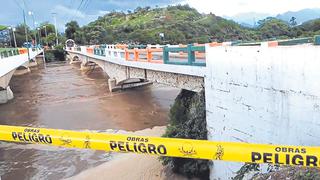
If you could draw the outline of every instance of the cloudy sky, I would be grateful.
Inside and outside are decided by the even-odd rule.
[[[320,8],[320,0],[135,0],[137,1],[131,0],[0,0],[1,4],[6,4],[0,7],[0,25],[14,25],[23,22],[22,8],[27,12],[30,11],[34,12],[34,17],[36,22],[39,23],[46,21],[53,23],[53,13],[56,13],[58,29],[63,32],[65,22],[72,20],[77,20],[82,25],[86,24],[91,21],[104,14],[113,10],[122,11],[132,10],[139,6],[149,6],[153,7],[158,6],[163,6],[175,4],[185,4],[187,3],[201,12],[207,13],[211,12],[217,15],[224,16],[233,16],[242,13],[252,12],[268,14],[269,15],[274,15],[288,11],[295,11],[307,8]],[[27,24],[33,28],[32,17],[27,15]]]

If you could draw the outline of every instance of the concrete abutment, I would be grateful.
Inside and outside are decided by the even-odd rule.
[[[14,97],[13,93],[10,87],[10,86],[5,87],[7,88],[1,88],[0,93],[0,104],[2,104],[7,103],[10,99],[11,101]]]

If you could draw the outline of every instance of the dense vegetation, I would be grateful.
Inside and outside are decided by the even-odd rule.
[[[178,5],[176,6],[170,6],[163,8],[158,8],[152,9],[149,7],[142,8],[138,6],[133,12],[129,11],[127,13],[121,12],[111,12],[80,28],[76,21],[72,21],[66,24],[66,37],[75,40],[77,44],[95,44],[123,42],[128,43],[156,43],[165,44],[192,43],[196,42],[201,43],[216,41],[231,41],[240,40],[247,41],[262,40],[278,38],[290,38],[312,36],[320,33],[320,19],[307,22],[301,25],[297,26],[294,18],[287,22],[274,18],[267,18],[258,22],[258,27],[254,28],[246,28],[230,20],[227,20],[213,14],[200,14],[197,10],[186,5]],[[162,32],[164,37],[159,37]]]
[[[46,62],[59,61],[64,61],[66,60],[65,56],[66,58],[66,53],[64,49],[63,50],[64,46],[60,45],[57,46],[56,45],[54,49],[47,49],[45,52],[45,56]]]
[[[215,41],[252,41],[272,39],[281,39],[301,37],[308,37],[320,34],[320,19],[312,20],[297,26],[296,18],[292,17],[289,22],[270,17],[258,22],[257,28],[250,28],[244,27],[233,21],[222,18],[213,14],[200,14],[197,10],[186,5],[178,5],[176,6],[170,6],[162,8],[138,7],[134,11],[122,12],[111,12],[84,26],[80,27],[76,21],[72,21],[66,24],[66,33],[58,34],[59,42],[64,43],[66,39],[74,39],[77,44],[125,43],[154,44],[203,43]],[[56,40],[54,26],[46,22],[39,25],[41,44],[50,46],[54,45]],[[25,27],[23,23],[16,26],[16,33],[17,44],[20,48],[25,41]],[[34,40],[36,35],[39,42],[39,37],[38,30],[31,29],[26,26],[29,41]],[[0,46],[7,47],[9,42],[0,42]],[[0,25],[0,31],[8,27]],[[47,34],[46,36],[44,26],[46,26]],[[13,38],[11,38],[11,44],[13,44]]]
[[[39,30],[31,30],[30,27],[26,26],[23,24],[18,24],[15,28],[15,34],[17,45],[18,47],[22,47],[24,42],[26,42],[26,33],[25,33],[27,30],[28,37],[27,37],[29,42],[35,41],[35,36],[39,44],[39,40],[40,41],[42,45],[46,45],[51,46],[55,44],[56,40],[55,29],[54,25],[46,22],[41,24],[40,23]],[[60,33],[58,36],[60,42],[64,42],[66,40],[64,36]],[[0,47],[4,47],[8,46],[9,42],[0,42]],[[0,25],[0,31],[3,30],[7,29],[7,27],[3,26]],[[11,39],[11,43],[13,46],[14,42],[14,40],[12,37]]]
[[[172,107],[171,107],[169,116],[170,118],[169,124],[164,135],[166,137],[196,139],[207,140],[206,116],[205,107],[205,102],[204,91],[197,93],[190,91],[182,89],[180,93],[177,97]],[[191,177],[195,176],[204,179],[208,179],[209,175],[209,166],[211,162],[207,160],[201,160],[185,158],[181,158],[163,157],[162,160],[164,165],[169,165],[174,172],[186,175],[186,176]],[[193,155],[197,153],[196,147],[188,146],[186,147],[180,147],[180,151],[188,156]]]
[[[1,25],[0,26],[0,31],[6,29],[8,27]]]

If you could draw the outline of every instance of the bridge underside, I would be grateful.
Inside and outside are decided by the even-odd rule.
[[[188,90],[198,92],[202,90],[204,86],[204,78],[202,77],[187,75],[154,70],[131,67],[116,64],[111,62],[105,61],[91,57],[89,57],[78,54],[69,53],[68,57],[72,63],[78,62],[78,58],[81,62],[81,69],[90,69],[86,66],[92,62],[96,64],[100,67],[106,72],[110,79],[114,79],[117,85],[121,85],[133,79],[139,79],[145,81],[154,82],[170,86]]]
[[[19,65],[19,66],[12,68],[13,69],[0,77],[0,104],[6,103],[10,100],[14,98],[13,92],[12,91],[9,85],[12,76],[22,75],[31,72],[30,67],[37,66],[39,60],[40,62],[42,61],[35,56],[34,59],[35,60],[31,62],[27,61],[24,63]],[[19,58],[18,60],[20,60]]]

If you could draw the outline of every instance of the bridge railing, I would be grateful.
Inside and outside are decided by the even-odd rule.
[[[106,52],[105,56],[108,58],[110,58],[120,60],[124,60],[125,54],[125,50],[121,49],[106,49],[105,48]]]
[[[205,44],[198,44],[194,44],[184,45],[181,44],[177,45],[158,45],[160,44],[152,45],[150,44],[146,45],[138,45],[116,44],[104,44],[92,46],[82,46],[76,49],[72,49],[75,51],[80,51],[84,54],[101,56],[118,60],[135,61],[157,63],[180,65],[202,66],[206,66]],[[320,35],[314,37],[300,38],[284,40],[276,40],[261,42],[245,42],[241,41],[227,42],[217,43],[219,42],[213,42],[207,44],[211,47],[224,46],[257,46],[270,47],[283,46],[298,45],[307,43],[309,44],[320,45]],[[1,53],[1,59],[9,54]]]
[[[293,39],[275,40],[261,42],[253,41],[251,42],[235,41],[231,43],[231,46],[264,46],[266,45],[270,47],[283,46],[289,46],[305,44],[309,44],[320,45],[320,36],[316,36],[314,37],[295,38]]]
[[[163,63],[162,55],[163,49],[159,48],[152,48],[140,49],[134,48],[136,49],[125,49],[125,60],[130,61],[138,61],[156,63]]]
[[[2,48],[4,49],[0,48],[0,55],[1,59],[9,57],[18,55],[28,53],[28,49],[26,48]]]
[[[205,51],[205,46],[197,46],[190,44],[186,46],[188,47],[171,47],[165,46],[163,49],[163,58],[164,64],[168,64],[185,65],[200,66],[204,66],[206,65],[205,60],[198,60],[196,57],[196,53],[204,53]],[[184,57],[181,57],[181,54],[179,54],[176,56],[169,54],[172,53],[186,53],[186,55],[187,61],[182,58]],[[171,57],[174,57],[174,59],[171,59]]]

